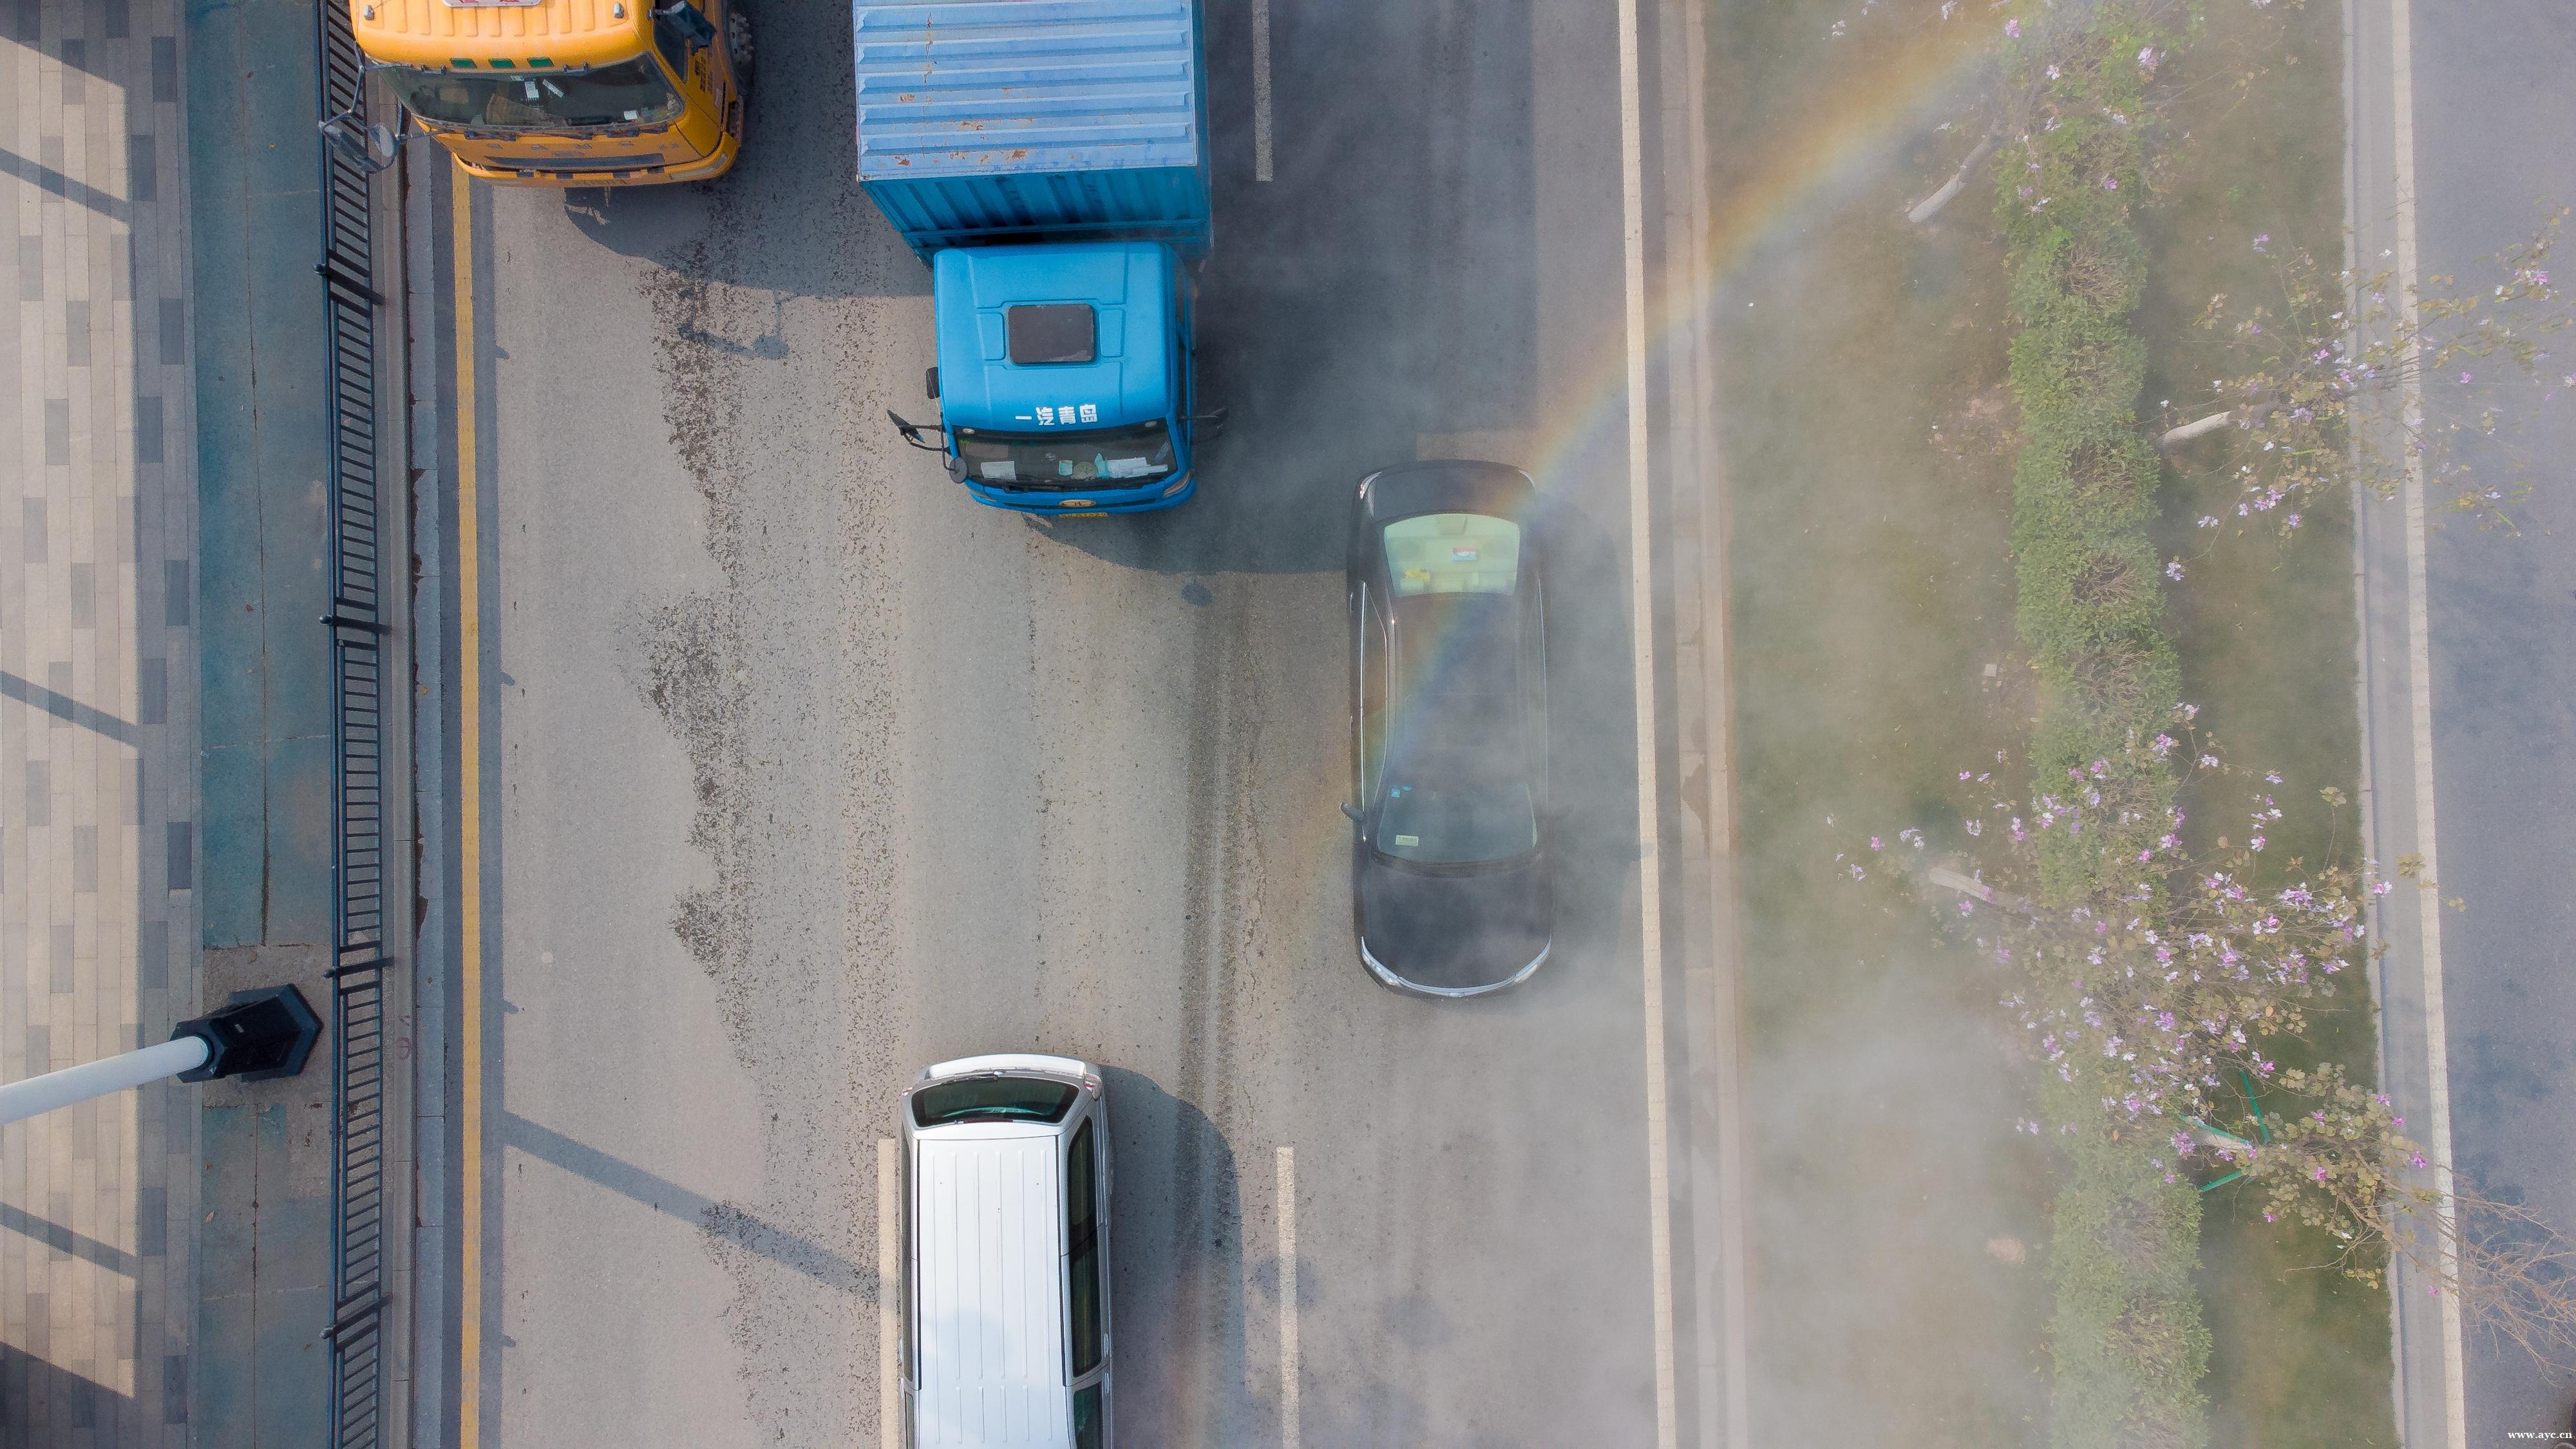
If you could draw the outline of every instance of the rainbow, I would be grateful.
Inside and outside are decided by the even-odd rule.
[[[1713,321],[1714,309],[1747,256],[1764,242],[1805,221],[1822,218],[1877,172],[1892,139],[1931,123],[1944,108],[1956,108],[1967,76],[1991,50],[1992,34],[1964,16],[1891,42],[1853,48],[1858,62],[1830,83],[1807,93],[1805,103],[1762,130],[1747,152],[1759,160],[1712,197],[1704,246],[1684,284],[1647,297],[1650,357]],[[1579,385],[1560,394],[1572,401],[1551,413],[1534,441],[1528,465],[1543,490],[1550,489],[1587,447],[1622,432],[1626,384],[1624,350],[1607,346],[1583,371]],[[1952,204],[1976,206],[1973,193]]]

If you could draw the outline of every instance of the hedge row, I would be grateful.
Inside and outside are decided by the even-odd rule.
[[[2210,1342],[2191,1275],[2197,1262],[2201,1204],[2190,1182],[2173,1183],[2145,1144],[2102,1134],[2073,1139],[2071,1173],[2055,1204],[2051,1265],[2054,1290],[2052,1444],[2087,1449],[2190,1449],[2208,1443],[2206,1403],[2197,1386],[2207,1366]]]
[[[2013,498],[2018,630],[2040,676],[2043,702],[2030,756],[2040,792],[2076,769],[2153,770],[2148,797],[2169,802],[2173,778],[2152,755],[2129,747],[2154,735],[2180,697],[2178,660],[2161,629],[2163,582],[2150,534],[2160,464],[2137,424],[2145,347],[2128,325],[2145,273],[2143,250],[2128,216],[2142,179],[2145,91],[2167,41],[2154,0],[2105,0],[2092,6],[2030,7],[2033,35],[2013,41],[2006,58],[2024,92],[2040,96],[2031,133],[1998,150],[1999,196],[2018,331],[2010,347],[2010,378],[2023,422]],[[2066,1135],[2072,1170],[2055,1203],[2052,1442],[2064,1449],[2196,1449],[2207,1442],[2206,1403],[2199,1390],[2210,1348],[2191,1274],[2198,1259],[2198,1194],[2158,1159],[2166,1144],[2101,1126]],[[2093,896],[2109,850],[2135,850],[2126,830],[2101,828],[2046,836],[2039,863],[2042,900],[2061,905]],[[2102,1124],[2100,1084],[2080,1070],[2071,1084],[2051,1080],[2054,1120]]]

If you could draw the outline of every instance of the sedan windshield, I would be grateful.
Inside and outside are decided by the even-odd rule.
[[[627,61],[577,72],[565,71],[511,76],[469,75],[411,67],[389,67],[383,71],[407,107],[427,121],[483,129],[545,131],[665,122],[679,115],[683,101],[651,57],[639,55]]]
[[[1525,854],[1537,845],[1537,818],[1527,783],[1518,779],[1448,784],[1399,781],[1392,782],[1380,808],[1376,845],[1384,855],[1424,864],[1451,865],[1505,860]]]
[[[1122,486],[1140,486],[1171,474],[1175,458],[1168,429],[1161,420],[1137,426],[1076,432],[1002,433],[960,427],[955,430],[958,454],[968,478],[973,482],[1017,488],[1079,489],[1100,481]]]

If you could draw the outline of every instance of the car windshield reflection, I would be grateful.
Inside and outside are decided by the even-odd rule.
[[[1376,844],[1382,855],[1426,865],[1465,865],[1508,860],[1528,853],[1537,846],[1537,816],[1528,783],[1516,779],[1447,784],[1398,780],[1391,784],[1380,804]]]
[[[1511,593],[1516,586],[1522,529],[1510,521],[1475,513],[1447,512],[1421,515],[1389,523],[1382,531],[1389,572],[1399,599],[1426,594]]]

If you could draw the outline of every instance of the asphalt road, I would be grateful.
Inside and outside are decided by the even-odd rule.
[[[879,1433],[875,1152],[902,1085],[923,1063],[972,1052],[1040,1048],[1110,1067],[1118,1433],[1128,1445],[1281,1443],[1279,1148],[1294,1149],[1303,1444],[1635,1445],[1656,1433],[1628,631],[1616,9],[1567,1],[1387,6],[1332,0],[1275,12],[1276,180],[1252,180],[1249,8],[1209,6],[1218,248],[1202,280],[1202,397],[1234,410],[1196,501],[1168,515],[1044,525],[977,507],[882,422],[888,405],[924,416],[919,377],[932,355],[927,277],[853,183],[846,10],[770,4],[745,162],[714,186],[617,192],[478,191],[483,573],[488,1170],[483,1372],[466,1409],[491,1443],[871,1444]],[[1533,466],[1552,501],[1555,783],[1570,848],[1556,958],[1526,989],[1486,1003],[1422,1004],[1376,988],[1350,945],[1340,539],[1355,478],[1466,433],[1470,450]]]
[[[2438,958],[2449,1128],[2458,1170],[2486,1196],[2527,1206],[2576,1237],[2576,944],[2576,530],[2576,400],[2564,386],[2547,408],[2509,382],[2499,439],[2459,455],[2493,481],[2526,471],[2537,484],[2514,533],[2480,530],[2431,499],[2421,563],[2430,735],[2412,706],[2404,513],[2396,504],[2363,509],[2364,628],[2379,857],[2386,861],[2423,848],[2419,752],[2428,748],[2439,895],[2462,906],[2439,911]],[[2542,200],[2576,201],[2575,31],[2562,7],[2522,0],[2466,5],[2421,0],[2411,7],[2412,180],[2419,273],[2492,281],[2484,260],[2535,229]],[[2459,1438],[2447,1409],[2440,1305],[2416,1282],[2400,1296],[2400,1401],[2408,1443],[2499,1446],[2567,1430],[2575,1385],[2470,1322],[2461,1338]],[[2357,3],[2355,211],[2363,267],[2388,266],[2403,185],[2389,143],[2396,96],[2388,5]],[[2389,1088],[2426,1125],[2434,1112],[2419,907],[2399,892],[2382,921],[2394,948],[2383,971]],[[2428,381],[2427,409],[2437,418],[2459,410],[2463,394],[2446,376]]]
[[[2576,400],[2565,389],[2546,413],[2519,398],[2501,446],[2474,457],[2486,473],[2531,465],[2537,484],[2518,537],[2484,533],[2456,522],[2435,530],[2428,547],[2435,775],[2443,894],[2466,904],[2444,918],[2454,1148],[2459,1167],[2490,1196],[2531,1207],[2576,1237],[2576,851],[2576,465]],[[2576,202],[2576,27],[2563,7],[2516,0],[2501,4],[2420,6],[2415,25],[2419,242],[2423,272],[2478,278],[2480,261],[2533,230],[2541,198]],[[2512,1431],[2567,1428],[2576,1388],[2511,1347],[2471,1335],[2467,1348],[2469,1444],[2501,1444]]]

